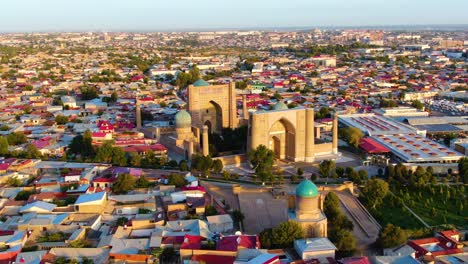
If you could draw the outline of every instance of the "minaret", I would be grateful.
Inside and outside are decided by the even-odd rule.
[[[243,118],[244,120],[248,120],[249,118],[248,114],[247,103],[246,94],[242,94],[243,111]]]
[[[136,101],[136,126],[139,131],[142,127],[141,113],[140,102],[137,96]]]
[[[306,130],[305,147],[305,161],[308,162],[313,162],[315,159],[315,149],[314,128],[314,108],[307,108],[306,111],[306,118],[305,122],[306,124],[305,132]]]
[[[202,155],[204,156],[208,156],[209,154],[209,150],[208,133],[208,126],[204,125],[206,126],[203,126],[202,135],[202,145],[203,143],[202,150]]]
[[[338,152],[338,115],[339,114],[335,113],[333,119],[333,127],[332,131],[333,135],[332,136],[332,148],[333,154],[337,154]]]

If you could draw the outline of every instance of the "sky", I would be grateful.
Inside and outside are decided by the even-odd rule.
[[[0,9],[0,32],[64,31],[154,31],[263,28],[341,26],[362,26],[468,24],[468,0],[319,0],[169,0],[10,0],[3,0]]]

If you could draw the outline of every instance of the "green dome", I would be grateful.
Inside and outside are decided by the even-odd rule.
[[[192,122],[190,114],[185,110],[180,110],[175,116],[175,124],[177,128],[190,127]]]
[[[286,110],[288,109],[287,105],[280,101],[281,102],[276,103],[273,107],[273,110]]]
[[[206,81],[202,79],[200,79],[196,81],[193,84],[193,86],[197,87],[206,86],[211,86],[209,85],[211,84]]]
[[[308,180],[303,180],[296,188],[296,196],[310,198],[319,195],[319,192],[317,187],[312,181]]]

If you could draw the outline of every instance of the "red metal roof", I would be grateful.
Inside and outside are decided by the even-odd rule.
[[[377,142],[370,138],[362,138],[359,143],[359,147],[366,151],[368,153],[387,153],[391,151],[385,147]]]
[[[208,264],[217,264],[222,263],[229,264],[234,263],[235,259],[235,257],[234,256],[230,256],[210,255],[195,255],[193,256],[192,257],[192,261],[197,261],[202,262]]]

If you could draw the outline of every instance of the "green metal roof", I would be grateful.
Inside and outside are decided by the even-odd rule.
[[[175,116],[175,123],[176,127],[180,128],[183,127],[187,127],[191,126],[191,117],[189,113],[185,110],[180,110]]]
[[[202,79],[200,79],[196,81],[193,84],[193,86],[197,87],[206,86],[211,86],[209,85],[211,84],[206,81]]]
[[[287,105],[280,101],[281,102],[276,103],[273,107],[273,110],[286,110],[288,109]]]
[[[309,180],[303,180],[296,188],[296,196],[303,197],[314,197],[319,195],[319,192],[317,187],[314,183]]]

